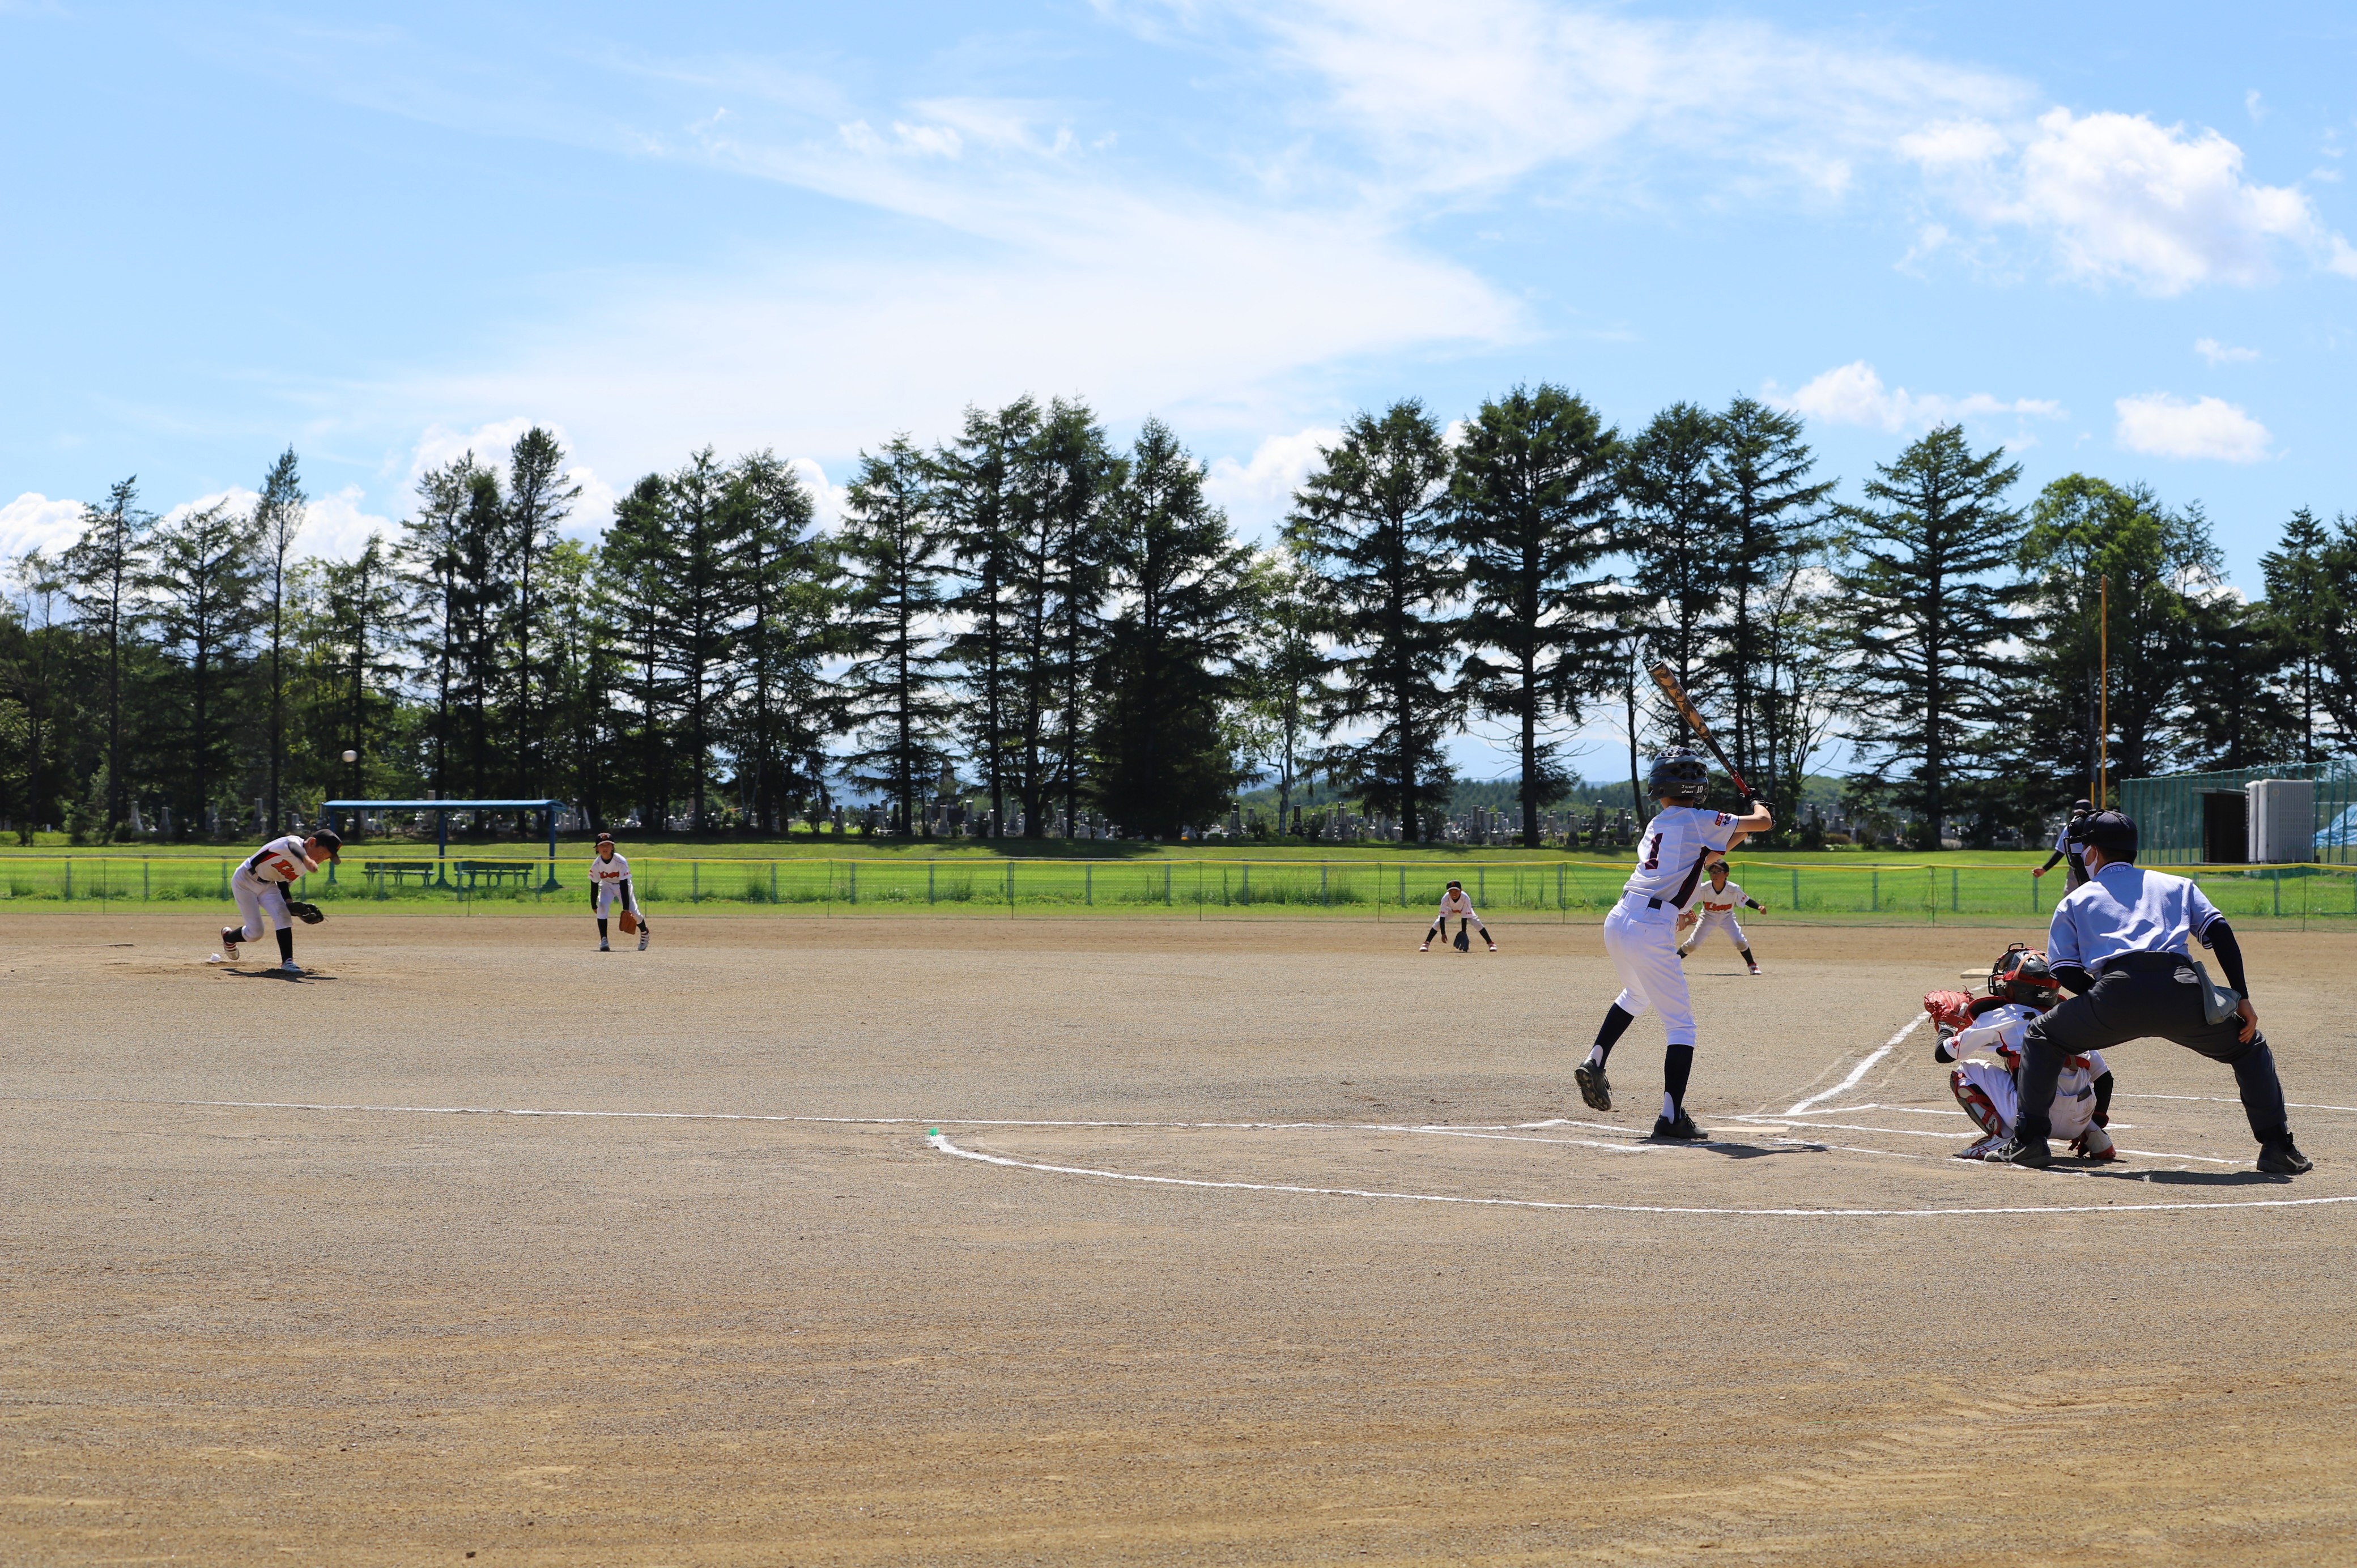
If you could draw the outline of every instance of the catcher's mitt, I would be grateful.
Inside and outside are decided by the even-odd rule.
[[[316,925],[324,920],[326,915],[317,906],[309,902],[290,900],[287,906],[289,912],[306,924]]]
[[[1966,993],[1950,990],[1927,993],[1923,997],[1923,1007],[1936,1024],[1954,1030],[1968,1027],[1973,1024],[1972,999]]]

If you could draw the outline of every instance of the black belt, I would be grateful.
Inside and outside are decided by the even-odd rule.
[[[1647,906],[1649,909],[1657,909],[1663,907],[1664,902],[1661,897],[1648,897]]]
[[[2191,961],[2188,957],[2169,951],[2132,951],[2109,956],[2092,966],[2091,972],[2099,979],[2112,972],[2135,973],[2158,973],[2189,966]]]

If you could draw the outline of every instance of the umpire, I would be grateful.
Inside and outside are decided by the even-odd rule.
[[[2074,822],[2071,840],[2083,855],[2090,880],[2065,895],[2052,916],[2047,957],[2054,976],[2072,995],[2029,1026],[2024,1040],[2018,1111],[2013,1139],[1986,1157],[2039,1169],[2050,1164],[2049,1112],[2064,1058],[2152,1036],[2168,1039],[2231,1066],[2252,1132],[2261,1146],[2255,1168],[2269,1175],[2294,1176],[2310,1171],[2312,1164],[2295,1145],[2271,1049],[2257,1026],[2239,946],[2227,922],[2191,880],[2135,866],[2138,830],[2126,814],[2103,811]],[[2233,993],[2234,1010],[2212,1023],[2209,991],[2191,964],[2189,942],[2197,940],[2212,950]]]

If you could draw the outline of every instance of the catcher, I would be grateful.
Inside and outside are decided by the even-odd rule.
[[[1986,1135],[1955,1157],[1980,1160],[2009,1140],[2017,1115],[2023,1036],[2029,1025],[2060,1002],[2061,990],[2043,954],[2016,941],[1991,966],[1987,995],[1976,999],[1955,990],[1927,993],[1923,1000],[1939,1033],[1934,1061],[1955,1065],[1949,1074],[1952,1093]],[[2109,1162],[2119,1157],[2106,1129],[2115,1079],[2100,1052],[2092,1051],[2065,1059],[2050,1112],[2054,1136],[2069,1139],[2075,1153],[2093,1162]],[[1984,1051],[1995,1059],[1965,1059]]]
[[[265,930],[274,930],[282,973],[297,977],[305,972],[293,960],[292,918],[317,925],[325,916],[315,905],[289,898],[289,886],[327,862],[340,860],[340,837],[323,828],[307,838],[290,834],[268,842],[244,862],[231,879],[231,888],[241,913],[242,925],[220,929],[221,950],[216,961],[237,962],[241,942],[260,940]]]
[[[1453,917],[1459,918],[1459,928],[1453,943],[1458,951],[1469,951],[1469,925],[1479,931],[1491,952],[1499,950],[1462,888],[1460,881],[1452,879],[1448,884],[1435,920],[1418,951],[1428,951],[1433,940],[1445,934],[1446,920]]]
[[[650,928],[633,896],[629,864],[619,854],[610,833],[599,833],[596,844],[596,853],[589,870],[590,899],[598,931],[600,951],[609,951],[608,930],[609,911],[618,901],[620,905],[619,924],[625,937],[636,930],[639,950],[646,950],[650,944]]]

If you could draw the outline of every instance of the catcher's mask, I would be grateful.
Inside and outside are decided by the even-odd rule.
[[[1988,983],[1989,993],[2005,1000],[2043,1010],[2051,1007],[2061,1000],[2061,988],[2050,969],[2045,954],[2016,941],[1993,963]]]
[[[1648,779],[1648,790],[1656,800],[1670,800],[1690,806],[1700,807],[1708,790],[1709,768],[1692,749],[1681,746],[1664,751],[1654,759]]]

